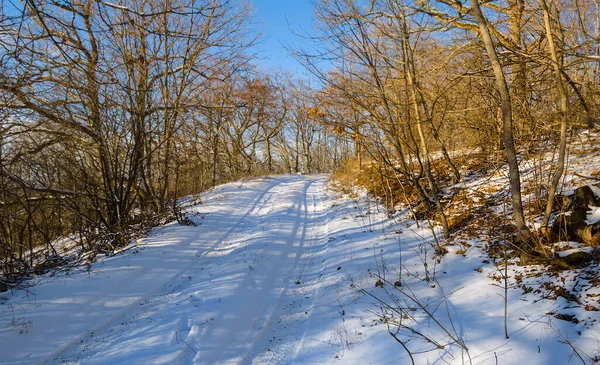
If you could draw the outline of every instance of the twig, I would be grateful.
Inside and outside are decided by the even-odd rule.
[[[181,338],[181,342],[188,346],[196,355],[197,353],[197,351],[185,341],[182,339]],[[176,340],[179,345],[180,340],[179,342],[178,335],[178,331],[176,331]]]
[[[580,175],[582,174],[573,173],[574,176],[575,174],[575,176],[587,179],[595,180],[596,181],[600,181],[600,178],[590,176]]]
[[[400,328],[394,333],[392,332],[390,327],[389,323],[390,322],[386,323],[388,328],[388,332],[404,349],[408,355],[411,361],[412,365],[415,365],[415,362],[411,352],[403,341],[401,341],[397,336],[398,331],[399,333]]]

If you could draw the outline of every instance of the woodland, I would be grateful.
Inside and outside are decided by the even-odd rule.
[[[314,27],[298,33],[306,47],[288,49],[312,76],[306,77],[256,67],[254,49],[261,36],[251,28],[252,5],[236,0],[134,0],[130,1],[4,0],[0,18],[0,281],[6,290],[24,277],[65,263],[56,246],[67,237],[93,260],[96,254],[112,252],[155,226],[171,221],[188,222],[180,207],[182,199],[227,182],[262,175],[331,173],[343,185],[359,184],[383,200],[391,215],[398,206],[408,207],[415,218],[430,220],[440,228],[439,254],[444,242],[473,221],[472,207],[455,208],[455,202],[469,191],[447,189],[472,177],[507,165],[508,185],[500,198],[507,207],[498,219],[521,263],[550,262],[549,243],[576,238],[567,230],[554,229],[558,211],[566,209],[564,187],[571,143],[600,124],[600,2],[596,0],[467,0],[314,0]],[[526,190],[522,185],[522,161],[537,161]],[[587,242],[597,243],[594,227]]]

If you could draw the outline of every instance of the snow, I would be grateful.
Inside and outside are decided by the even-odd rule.
[[[586,222],[588,225],[592,225],[597,223],[600,222],[600,207],[590,206],[588,208]]]
[[[487,243],[475,238],[464,246],[457,244],[447,247],[449,252],[441,258],[435,256],[433,230],[424,222],[415,223],[402,211],[391,217],[376,201],[361,193],[351,198],[330,190],[326,176],[290,175],[232,183],[215,188],[201,196],[202,204],[186,207],[198,227],[171,224],[155,229],[132,247],[112,257],[103,257],[89,268],[39,277],[32,287],[0,295],[0,343],[0,364],[366,364],[411,363],[406,351],[390,335],[396,321],[402,321],[402,330],[396,335],[412,351],[415,363],[486,364],[559,364],[580,363],[574,349],[587,361],[598,354],[597,312],[587,311],[577,304],[565,309],[566,299],[548,300],[533,292],[525,295],[514,279],[522,270],[509,261],[508,318],[509,339],[504,338],[503,262],[492,262],[480,248]],[[531,278],[523,279],[523,285],[534,287],[561,282],[559,278],[541,277],[542,283]],[[575,315],[582,321],[578,324],[556,318],[553,313]],[[567,284],[579,288],[583,282],[575,276],[565,278]]]
[[[596,196],[596,197],[600,198],[600,188],[594,185],[588,185]]]
[[[573,254],[580,252],[591,254],[593,253],[594,249],[593,247],[584,247],[580,248],[577,248],[561,251],[556,254],[560,257],[566,257]]]

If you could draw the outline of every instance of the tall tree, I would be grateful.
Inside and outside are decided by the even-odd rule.
[[[511,97],[504,70],[500,61],[488,26],[488,22],[481,9],[479,0],[471,0],[471,7],[473,15],[479,27],[479,35],[484,45],[491,64],[496,82],[496,86],[500,95],[501,107],[501,114],[503,133],[503,140],[507,158],[507,162],[509,169],[509,182],[512,201],[513,216],[515,221],[519,240],[527,251],[532,250],[533,237],[529,229],[524,215],[521,191],[521,184],[519,167],[513,134],[513,127],[512,104]]]

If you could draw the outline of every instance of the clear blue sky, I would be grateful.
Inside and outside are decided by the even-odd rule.
[[[281,43],[299,47],[303,42],[302,38],[295,35],[293,31],[300,34],[313,33],[313,6],[311,0],[250,0],[255,12],[253,22],[256,29],[262,32],[263,37],[256,49],[257,54],[259,58],[256,62],[260,67],[269,70],[280,68],[285,71],[304,73],[304,69],[290,56]]]
[[[281,43],[297,47],[307,42],[293,32],[304,34],[314,34],[313,21],[313,5],[311,0],[249,0],[255,15],[252,21],[254,31],[262,33],[262,39],[253,51],[257,53],[258,59],[254,62],[260,67],[269,71],[280,69],[291,72],[306,75],[305,69],[295,61]],[[6,1],[4,10],[10,14],[15,11],[14,5],[21,7],[19,1]]]

